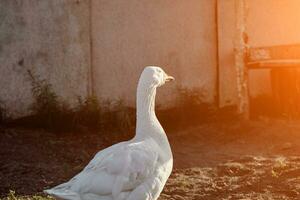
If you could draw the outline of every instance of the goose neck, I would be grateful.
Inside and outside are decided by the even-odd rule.
[[[155,105],[156,87],[145,87],[143,89],[139,87],[138,89],[137,96],[137,125],[138,125],[144,122],[148,122],[156,119],[155,110]]]

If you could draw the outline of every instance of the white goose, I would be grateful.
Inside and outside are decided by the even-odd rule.
[[[46,193],[60,199],[75,200],[157,200],[172,170],[173,164],[173,159],[171,149],[166,135],[155,114],[155,99],[157,87],[162,86],[165,82],[175,79],[169,76],[159,67],[151,66],[144,69],[139,80],[137,91],[137,114],[136,135],[132,140],[116,144],[97,153],[87,166],[78,174],[69,181],[51,189],[45,190]]]

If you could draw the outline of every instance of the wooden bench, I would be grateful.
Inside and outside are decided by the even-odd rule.
[[[275,46],[263,47],[249,48],[247,53],[246,64],[248,69],[264,69],[279,68],[277,67],[283,68],[300,67],[300,44],[297,44],[293,45],[283,45]]]
[[[275,115],[285,115],[295,117],[300,117],[300,44],[295,44],[291,45],[286,45],[263,47],[249,48],[246,54],[245,62],[246,64],[247,70],[251,70],[270,69],[270,77],[272,90],[271,92],[272,94],[269,100],[269,102],[271,98],[271,102],[266,103],[266,106],[268,106],[274,111]],[[249,98],[251,113],[253,110],[253,102],[249,96],[250,100]],[[262,105],[259,106],[262,107],[257,109],[264,109]]]

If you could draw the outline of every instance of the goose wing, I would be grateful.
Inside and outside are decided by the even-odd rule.
[[[52,189],[52,191],[67,191],[71,193],[75,192],[81,196],[85,194],[110,195],[114,198],[120,198],[120,195],[127,194],[155,174],[155,172],[159,156],[157,149],[159,148],[154,141],[150,140],[149,141],[135,142],[126,142],[117,144],[97,153],[87,166],[77,175],[68,182],[60,185]]]
[[[146,141],[133,143],[128,143],[120,146],[116,149],[107,153],[103,152],[104,154],[96,156],[86,167],[83,172],[86,173],[105,174],[105,176],[112,177],[114,181],[112,188],[113,197],[118,195],[118,194],[123,192],[132,190],[154,174],[155,172],[159,156],[158,147],[154,141],[150,140]]]

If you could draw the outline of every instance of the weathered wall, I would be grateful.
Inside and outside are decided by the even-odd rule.
[[[11,114],[18,116],[28,113],[28,107],[32,101],[31,87],[25,70],[30,69],[52,84],[57,94],[71,103],[76,100],[77,95],[86,96],[90,88],[89,81],[89,75],[93,73],[93,90],[103,100],[123,99],[127,105],[134,105],[137,81],[144,66],[151,65],[162,66],[165,70],[176,78],[176,82],[163,87],[158,94],[158,104],[165,106],[173,105],[176,97],[176,87],[182,87],[199,91],[203,93],[206,101],[213,102],[216,94],[217,58],[219,54],[220,86],[220,106],[233,105],[237,103],[236,71],[234,65],[234,49],[236,0],[218,0],[218,20],[215,11],[216,0],[191,0],[187,1],[175,0],[132,0],[128,1],[116,0],[112,1],[102,0],[54,0],[48,1],[30,0],[26,1],[18,0],[1,0],[0,5],[0,101],[5,103]],[[247,30],[250,46],[262,46],[295,43],[300,43],[300,29],[297,25],[300,18],[300,2],[296,0],[275,1],[271,0],[245,0],[247,4]],[[269,72],[250,72],[250,88],[252,96],[270,91],[268,76]],[[91,65],[90,60],[92,56],[93,72],[89,72]],[[218,21],[218,38],[216,34],[216,21]],[[219,50],[217,55],[217,37],[219,45]],[[90,44],[92,44],[92,52],[90,55]]]
[[[249,36],[249,44],[254,47],[261,46],[278,45],[296,43],[300,43],[300,28],[299,24],[300,16],[300,0],[263,0],[265,1],[257,0],[247,0],[248,7],[247,28]]]
[[[249,38],[249,45],[253,47],[266,46],[300,43],[300,28],[299,24],[300,18],[300,0],[263,0],[265,1],[257,0],[247,0],[248,9],[247,24],[247,31]],[[263,94],[267,94],[271,92],[270,79],[269,74],[269,70],[254,70],[250,72],[250,91],[252,96],[255,96]]]
[[[71,103],[75,100],[77,95],[86,95],[88,84],[88,72],[90,64],[89,47],[89,4],[88,0],[67,0],[63,1],[59,0],[25,0],[0,0],[0,7],[0,99],[9,110],[10,114],[14,116],[21,116],[28,113],[28,107],[32,101],[31,86],[26,72],[27,68],[31,70],[36,74],[52,83],[54,89],[59,96]]]
[[[213,102],[216,89],[216,34],[215,11],[215,1],[211,0],[191,0],[187,1],[177,0],[157,0],[153,1],[145,0],[132,0],[128,1],[118,0],[111,1],[101,0],[94,0],[92,5],[93,47],[94,88],[97,95],[102,99],[108,99],[112,100],[120,98],[124,100],[126,104],[134,105],[135,99],[136,88],[139,76],[144,66],[151,65],[156,65],[161,66],[170,74],[176,78],[176,82],[169,84],[159,91],[158,104],[165,106],[174,104],[174,100],[177,86],[192,89],[196,89],[203,92],[206,101]]]

